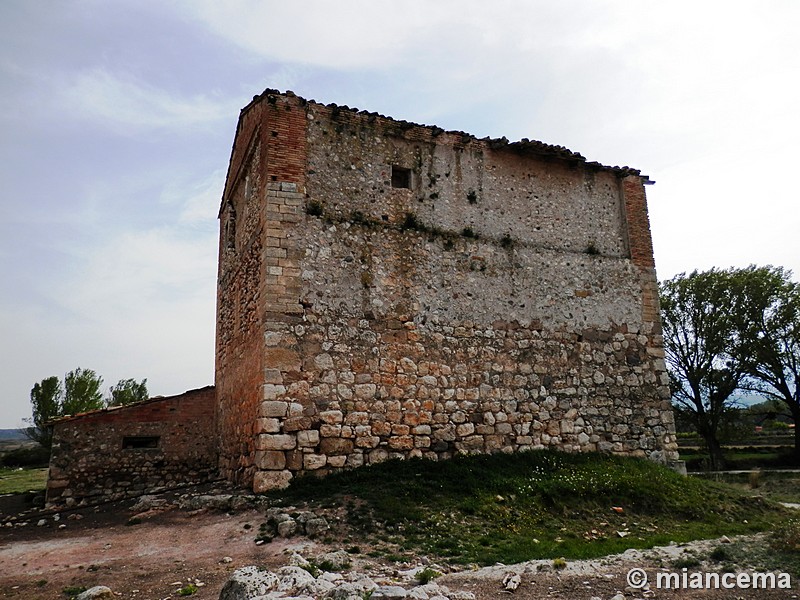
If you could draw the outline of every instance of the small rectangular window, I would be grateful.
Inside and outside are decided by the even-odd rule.
[[[402,188],[409,189],[411,186],[411,174],[410,169],[397,166],[392,166],[391,181],[391,186],[394,188]]]
[[[147,449],[158,448],[160,436],[123,436],[122,449]]]

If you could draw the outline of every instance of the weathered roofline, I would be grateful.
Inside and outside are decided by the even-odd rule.
[[[141,406],[148,404],[172,399],[181,396],[195,392],[199,392],[215,388],[214,384],[198,388],[188,390],[182,393],[169,396],[156,396],[142,401],[120,406],[111,406],[84,412],[73,415],[67,415],[53,419],[47,422],[48,426],[95,416]]]
[[[589,161],[583,156],[564,147],[525,138],[515,142],[510,142],[506,137],[494,138],[479,138],[466,132],[453,130],[444,130],[440,127],[399,120],[376,112],[372,112],[333,103],[324,106],[342,111],[348,111],[358,114],[384,119],[399,124],[402,128],[419,127],[429,129],[438,134],[445,133],[462,136],[466,140],[480,141],[488,144],[490,148],[497,150],[507,149],[518,153],[553,158],[575,163],[579,163],[593,169],[612,172],[621,177],[632,176],[641,177],[645,185],[656,183],[646,175],[642,175],[640,170],[627,166],[610,166],[594,161]],[[288,90],[284,92],[267,87],[261,94],[254,96],[251,102],[240,110],[240,120],[253,107],[271,96],[295,97],[304,103],[324,105],[312,99],[307,100]]]

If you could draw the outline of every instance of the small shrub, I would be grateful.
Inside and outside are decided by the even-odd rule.
[[[324,211],[323,206],[321,202],[317,200],[309,200],[306,204],[305,209],[306,213],[311,216],[322,216]]]
[[[36,586],[41,588],[46,586],[48,582],[46,579],[39,579],[41,580],[37,580],[35,583]]]
[[[469,190],[467,194],[467,198],[469,203],[472,204],[476,204],[478,200],[477,193],[473,190]]]
[[[84,586],[71,586],[63,588],[62,593],[69,598],[74,598],[88,589]]]
[[[350,567],[350,563],[348,562],[338,566],[328,560],[324,560],[319,564],[319,568],[324,571],[331,572],[335,572],[341,570],[345,570]]]
[[[142,522],[141,518],[133,516],[126,523],[126,525],[131,526],[138,525],[142,523]]]
[[[772,539],[772,547],[777,550],[783,552],[797,553],[800,552],[800,519],[790,519],[784,523],[781,529],[773,532]]]
[[[427,230],[426,226],[418,220],[417,216],[413,212],[409,212],[405,214],[405,217],[401,227],[402,230],[414,230],[423,232]]]
[[[462,229],[462,235],[467,238],[476,238],[477,236],[471,227],[466,227]]]
[[[181,588],[176,592],[178,596],[190,596],[194,594],[198,591],[198,587],[193,584],[188,584]]]
[[[352,546],[348,548],[347,547],[346,552],[350,554],[360,554],[361,550],[359,546]]]
[[[710,558],[717,562],[731,561],[732,559],[729,550],[722,546],[717,546],[710,554]]]
[[[443,246],[444,250],[449,251],[453,250],[454,246],[455,246],[454,242],[451,238],[447,237],[448,238],[445,238],[443,242]]]
[[[365,224],[368,220],[364,213],[358,210],[356,210],[351,213],[351,217],[350,219],[351,223],[356,224]]]
[[[305,570],[309,573],[315,578],[319,577],[321,573],[320,568],[312,561],[308,561],[308,564],[304,565],[301,565],[301,568]]]
[[[598,255],[601,253],[600,252],[593,241],[590,241],[586,248],[585,253],[589,255]]]
[[[373,282],[373,275],[368,271],[362,271],[360,277],[361,283],[363,287],[367,288],[371,286]]]
[[[701,565],[701,561],[696,557],[691,555],[685,557],[677,559],[672,562],[672,569],[679,569],[696,567]]]
[[[443,574],[438,571],[429,567],[426,567],[420,571],[416,573],[416,578],[420,585],[424,585]]]
[[[558,570],[562,570],[567,567],[567,562],[565,558],[561,557],[559,558],[554,559],[552,565],[554,569]]]
[[[513,245],[513,240],[510,235],[507,233],[502,236],[500,243],[502,247],[507,249],[512,247]]]

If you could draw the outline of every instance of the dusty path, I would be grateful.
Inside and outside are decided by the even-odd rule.
[[[89,515],[81,521],[62,519],[57,524],[50,518],[46,527],[29,527],[0,530],[0,597],[35,599],[66,599],[62,591],[66,587],[105,585],[122,594],[121,598],[155,599],[174,597],[174,592],[188,582],[198,580],[205,584],[193,598],[216,598],[223,583],[234,568],[250,564],[272,565],[285,563],[283,552],[290,544],[283,541],[257,547],[253,538],[264,516],[255,510],[233,515],[208,512],[192,514],[174,509],[155,514],[136,525],[126,525],[130,512],[115,518],[109,515]],[[232,562],[222,562],[225,557],[233,558]],[[58,524],[66,524],[66,529],[58,529]]]

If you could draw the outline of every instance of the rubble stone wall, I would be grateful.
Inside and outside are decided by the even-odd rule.
[[[215,417],[215,391],[213,385],[174,396],[154,399],[125,407],[112,408],[63,419],[55,423],[47,490],[47,502],[51,505],[72,506],[138,496],[158,488],[169,488],[188,483],[204,482],[218,477]]]
[[[221,249],[225,244],[225,205],[243,202],[237,190],[258,179],[261,263],[257,288],[262,368],[221,382],[234,363],[226,337],[218,337],[218,389],[243,390],[261,378],[251,451],[238,473],[258,491],[284,485],[297,473],[326,471],[399,457],[445,458],[464,452],[506,452],[547,447],[575,451],[606,451],[670,462],[677,457],[658,312],[657,289],[643,183],[647,180],[631,169],[602,167],[566,150],[525,140],[512,144],[392,120],[382,116],[308,102],[292,95],[267,92],[243,111],[231,165],[245,165],[243,157],[258,147],[261,161],[230,170],[221,216]],[[229,293],[224,278],[245,263],[232,254],[221,268],[220,299]],[[240,309],[222,301],[217,309],[234,322]],[[238,411],[233,393],[222,411]],[[244,137],[242,123],[259,133]]]

